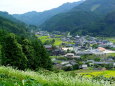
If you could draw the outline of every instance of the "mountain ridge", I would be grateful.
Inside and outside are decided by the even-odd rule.
[[[4,30],[8,32],[14,33],[20,35],[26,35],[24,34],[28,33],[28,29],[26,28],[25,24],[18,22],[20,23],[16,22],[15,22],[11,20],[6,17],[7,18],[0,16],[0,30]]]
[[[59,13],[67,12],[68,11],[74,7],[82,3],[84,1],[80,1],[78,2],[70,3],[66,3],[62,5],[57,8],[54,8],[50,10],[47,10],[43,12],[38,12],[34,11],[25,13],[21,15],[22,14],[15,14],[13,15],[15,18],[20,20],[26,23],[26,24],[39,25],[45,22],[46,20]]]
[[[54,31],[54,30],[59,31],[64,31],[62,32],[70,31],[72,34],[75,33],[83,35],[88,35],[86,34],[97,36],[95,35],[111,36],[109,35],[114,36],[115,33],[111,31],[114,30],[114,26],[112,24],[111,28],[109,24],[108,26],[108,22],[107,24],[104,19],[105,19],[106,15],[107,15],[112,12],[115,11],[114,8],[115,10],[115,1],[113,0],[86,0],[86,1],[67,12],[62,14],[58,14],[54,16],[41,25],[41,27],[43,30]],[[107,31],[110,30],[107,34],[106,30]],[[112,32],[112,34],[109,33]],[[99,5],[100,4],[102,5]]]
[[[7,12],[3,11],[0,11],[0,17],[2,17],[6,19],[10,20],[17,23],[24,23],[19,20],[15,18]]]

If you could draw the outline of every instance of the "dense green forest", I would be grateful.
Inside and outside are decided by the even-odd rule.
[[[28,29],[24,24],[16,23],[10,20],[6,19],[2,17],[0,17],[0,64],[6,66],[12,66],[14,67],[22,70],[27,69],[31,69],[36,70],[40,68],[45,68],[50,70],[52,65],[51,61],[47,52],[42,44],[40,40],[39,40],[35,37],[29,34],[32,34],[26,29]]]
[[[12,32],[16,34],[21,34],[19,35],[23,34],[23,35],[28,33],[27,29],[24,24],[18,23],[16,23],[12,21],[7,19],[7,18],[0,17],[0,29],[5,30],[9,32]]]
[[[61,31],[65,32],[66,31],[70,31],[71,33],[72,34],[77,35],[75,34],[85,35],[102,36],[115,36],[115,32],[113,32],[115,24],[114,21],[114,16],[113,16],[115,13],[114,11],[115,7],[115,1],[113,0],[86,0],[86,1],[67,12],[66,13],[58,14],[48,20],[43,24],[42,23],[41,28],[44,30],[53,31],[57,30],[55,31]]]
[[[88,11],[93,12],[102,16],[107,14],[107,13],[111,12],[115,10],[115,4],[114,6],[115,2],[114,0],[85,0],[85,2],[83,3],[78,6],[77,6],[71,10],[71,12],[74,11]]]
[[[103,19],[99,19],[101,20],[97,22],[94,22],[87,24],[86,25],[77,27],[72,30],[71,31],[72,34],[79,34],[86,35],[101,36],[110,37],[111,36],[115,36],[114,28],[115,26],[115,12],[110,12],[112,13],[108,13]]]
[[[14,21],[12,22],[17,22],[19,25],[19,23],[22,24],[23,23],[24,25],[24,23],[18,20],[11,15],[7,12],[0,11],[0,16],[9,20]]]

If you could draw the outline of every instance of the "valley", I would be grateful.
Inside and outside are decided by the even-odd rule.
[[[28,0],[28,2],[19,0],[15,2],[15,1],[8,2],[8,0],[4,0],[4,2],[0,2],[5,5],[0,6],[0,86],[115,86],[115,0],[76,0],[75,2],[69,1],[61,2],[61,0],[57,1],[54,4],[53,0],[46,1],[42,0]],[[54,8],[48,9],[43,11],[38,10],[41,6],[43,6],[41,9],[49,7],[48,3],[55,7]],[[2,6],[7,9],[3,11]],[[18,9],[14,8],[18,6]],[[12,5],[14,7],[11,9]],[[8,8],[5,7],[8,5]],[[33,8],[37,10],[33,10]],[[60,2],[60,7],[59,5]]]
[[[112,42],[107,40],[106,39],[108,38],[97,37],[93,37],[86,35],[88,36],[78,36],[80,35],[73,36],[68,32],[69,33],[55,32],[51,33],[44,31],[39,31],[41,32],[36,32],[36,36],[40,39],[49,53],[54,65],[54,70],[65,70],[67,71],[79,69],[89,69],[100,70],[104,68],[111,69],[113,69],[115,65],[114,66],[115,58],[114,60],[115,52],[115,45],[113,41]]]

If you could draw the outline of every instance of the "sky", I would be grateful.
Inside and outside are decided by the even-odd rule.
[[[63,4],[63,3],[70,2],[76,2],[81,0],[0,0],[0,11],[6,11],[10,13],[11,14],[20,14],[25,13],[31,11],[35,11],[40,12],[54,8],[55,8]]]

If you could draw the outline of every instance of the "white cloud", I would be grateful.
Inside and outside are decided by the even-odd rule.
[[[50,9],[57,7],[64,3],[68,2],[72,2],[79,1],[81,0],[0,0],[0,11],[6,11],[12,14],[17,13],[22,13],[30,11],[38,11],[39,12]]]

